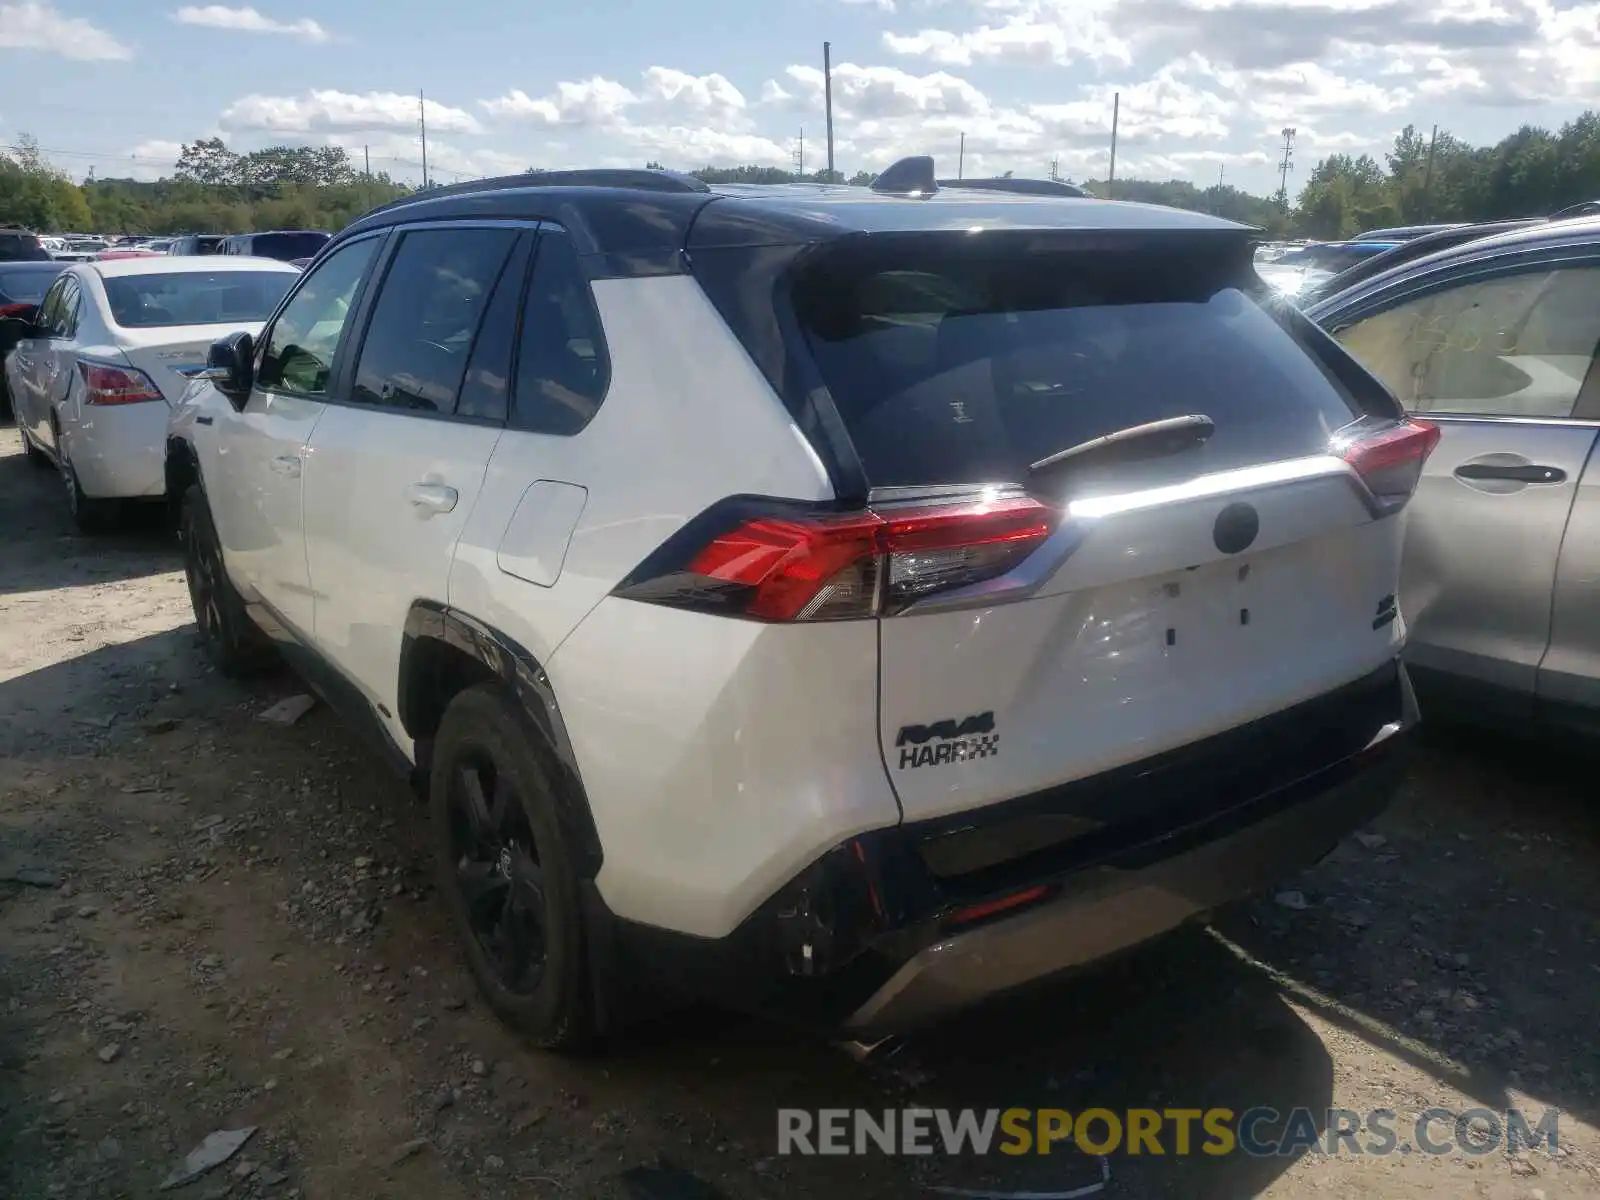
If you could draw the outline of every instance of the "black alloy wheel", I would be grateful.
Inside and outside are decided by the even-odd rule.
[[[466,915],[468,928],[496,982],[513,996],[532,996],[542,980],[546,954],[547,911],[544,879],[531,827],[509,773],[500,771],[491,750],[480,746],[464,746],[449,776],[447,802],[450,854],[455,863],[454,884]]]

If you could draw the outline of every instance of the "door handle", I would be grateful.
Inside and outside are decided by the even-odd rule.
[[[408,486],[405,493],[408,500],[423,516],[452,512],[460,499],[457,489],[442,484],[418,482]]]
[[[274,457],[271,461],[271,470],[275,473],[290,477],[299,477],[301,473],[301,461],[298,456],[290,455]]]
[[[1509,464],[1465,463],[1455,468],[1454,475],[1464,481],[1478,481],[1482,480],[1515,482],[1527,484],[1554,484],[1564,482],[1567,478],[1566,472],[1559,468],[1541,464]]]

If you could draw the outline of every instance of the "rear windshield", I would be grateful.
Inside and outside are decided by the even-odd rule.
[[[288,271],[217,271],[150,274],[109,278],[103,282],[115,324],[127,328],[264,322],[298,276]]]
[[[250,240],[249,251],[254,256],[267,257],[285,261],[314,256],[330,238],[330,234],[319,232],[257,234]]]
[[[810,350],[874,487],[1028,481],[1031,463],[1093,438],[1160,419],[1202,413],[1216,424],[1212,439],[1155,472],[1170,478],[1324,452],[1331,434],[1360,415],[1359,407],[1290,331],[1288,314],[1270,312],[1235,283],[1251,272],[1247,249],[1200,255],[1100,250],[1071,253],[977,253],[926,246],[910,252],[835,254],[796,280],[794,306]]]
[[[29,271],[15,270],[10,272],[0,271],[0,298],[11,303],[38,303],[59,272],[48,270],[37,270]]]
[[[35,235],[26,233],[18,233],[0,232],[0,261],[47,261],[52,257],[43,247]]]

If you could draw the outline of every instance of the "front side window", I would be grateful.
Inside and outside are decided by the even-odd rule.
[[[1334,337],[1394,392],[1407,410],[1420,413],[1570,418],[1600,339],[1600,266],[1540,267],[1540,269],[1457,283],[1417,296],[1337,330]]]
[[[314,271],[308,274],[269,332],[258,371],[258,385],[265,389],[314,396],[325,395],[335,354],[358,287],[373,258],[380,239],[371,237],[350,243],[336,251]]]
[[[385,278],[360,352],[352,398],[356,402],[444,414],[453,413],[471,349],[490,296],[519,234],[512,228],[447,228],[406,232]]]
[[[566,231],[550,229],[541,234],[524,309],[514,399],[515,425],[534,432],[571,436],[583,429],[594,416],[610,382],[610,366],[601,325],[583,268]]]

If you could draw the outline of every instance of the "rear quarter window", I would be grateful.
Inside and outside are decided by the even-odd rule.
[[[1311,349],[1297,335],[1289,315],[1256,294],[1248,246],[1198,253],[1116,251],[976,253],[932,239],[888,254],[834,253],[800,271],[794,289],[795,312],[810,355],[831,393],[873,487],[1027,481],[1030,463],[1096,437],[1162,418],[1203,413],[1217,429],[1205,446],[1139,472],[1140,484],[1324,452],[1333,433],[1361,415],[1361,408]],[[1123,466],[1106,485],[1129,486],[1129,470]]]

